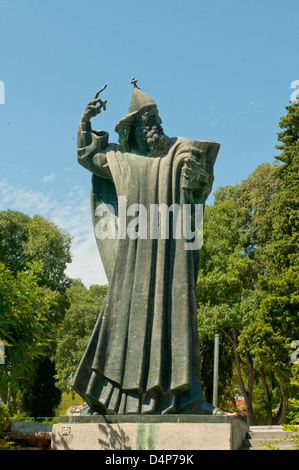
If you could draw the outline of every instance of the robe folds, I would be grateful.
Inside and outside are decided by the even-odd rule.
[[[133,239],[129,237],[121,238],[117,237],[117,226],[119,218],[118,196],[125,196],[127,207],[133,204],[142,204],[150,212],[150,204],[165,204],[169,207],[173,204],[189,204],[193,194],[182,187],[182,167],[194,144],[186,138],[173,138],[167,154],[160,157],[152,157],[122,152],[118,144],[108,144],[108,133],[90,130],[78,132],[78,160],[81,165],[93,173],[91,188],[91,206],[94,229],[99,220],[97,209],[100,204],[111,205],[115,210],[116,237],[112,239],[96,239],[109,284],[107,295],[86,349],[71,385],[84,399],[91,409],[102,414],[157,413],[179,413],[190,403],[203,398],[200,382],[199,367],[199,347],[195,290],[199,266],[199,250],[185,250],[185,237],[173,239],[171,218],[168,239],[150,236],[150,223],[147,229],[147,237]],[[203,203],[212,188],[205,187],[200,195],[200,183],[196,199]]]

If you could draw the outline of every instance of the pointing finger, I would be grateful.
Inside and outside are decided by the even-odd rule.
[[[100,93],[106,89],[107,85],[106,83],[104,86],[105,87],[103,87],[98,91],[97,92],[95,95],[94,99],[97,99]]]

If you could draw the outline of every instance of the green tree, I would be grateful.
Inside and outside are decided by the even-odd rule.
[[[204,219],[204,242],[201,251],[201,266],[197,286],[197,296],[199,311],[200,334],[203,341],[207,338],[212,338],[215,333],[222,333],[231,346],[233,352],[230,356],[234,362],[239,388],[245,400],[248,420],[252,424],[254,423],[253,402],[253,393],[254,385],[257,375],[257,364],[249,350],[240,341],[240,336],[244,329],[253,323],[262,297],[262,290],[258,280],[265,272],[265,252],[267,248],[267,234],[271,232],[271,227],[267,215],[267,208],[271,206],[277,186],[272,170],[273,166],[263,163],[247,179],[236,185],[218,189],[215,194],[215,201],[213,205],[206,208]]]
[[[265,368],[271,371],[280,389],[281,399],[279,411],[272,420],[271,408],[268,413],[270,422],[284,422],[290,397],[298,396],[298,388],[293,385],[296,381],[297,368],[293,367],[290,361],[290,345],[292,341],[299,339],[299,321],[298,317],[299,303],[299,265],[298,261],[299,227],[298,213],[299,205],[299,102],[286,107],[287,115],[282,117],[279,124],[282,131],[278,133],[278,140],[282,143],[277,148],[282,151],[281,155],[276,157],[276,163],[273,173],[277,182],[277,190],[267,211],[268,218],[271,222],[271,236],[264,252],[264,258],[267,269],[260,281],[263,292],[261,304],[255,324],[248,331],[244,333],[244,337],[253,337],[254,341],[249,341],[250,347],[254,354],[259,357]],[[265,394],[271,397],[269,390],[270,381],[265,376],[264,381]]]
[[[279,125],[282,131],[278,133],[278,140],[282,143],[275,148],[281,150],[281,154],[275,157],[277,162],[277,166],[275,173],[281,185],[281,191],[277,195],[274,201],[271,215],[273,219],[273,247],[270,255],[272,260],[273,274],[280,273],[285,269],[293,268],[298,269],[299,224],[298,220],[299,200],[299,102],[286,106],[287,114],[281,118]]]
[[[250,396],[252,385],[250,380],[248,394],[241,376],[241,359],[237,349],[238,345],[238,336],[243,327],[252,321],[252,298],[250,290],[252,286],[251,258],[245,253],[248,246],[248,235],[244,228],[244,217],[240,216],[238,203],[240,188],[238,184],[234,187],[222,188],[216,192],[214,206],[206,207],[204,219],[204,242],[201,251],[201,266],[197,286],[197,297],[199,313],[199,329],[201,340],[212,339],[215,333],[222,333],[232,345],[232,353],[230,357],[234,360],[239,384],[246,402],[248,415],[252,414]],[[222,380],[222,360],[220,366],[220,380]]]
[[[24,250],[24,246],[26,243],[28,238],[27,231],[27,227],[31,219],[28,215],[18,211],[7,210],[5,211],[0,211],[0,261],[11,270],[11,272],[15,274],[19,271],[25,271],[27,268],[27,262]]]
[[[87,345],[99,314],[107,292],[107,286],[91,285],[88,290],[80,280],[72,280],[70,287],[66,290],[69,301],[69,307],[66,312],[58,335],[55,359],[57,374],[57,382],[61,390],[65,391],[69,390],[70,381],[76,370]]]
[[[5,347],[5,362],[0,368],[0,396],[10,402],[9,398],[14,396],[18,389],[22,380],[31,372],[34,359],[44,354],[45,349],[53,339],[53,327],[49,322],[49,313],[55,299],[54,294],[50,295],[46,294],[41,295],[38,284],[38,277],[41,270],[40,266],[36,265],[29,268],[27,272],[18,272],[16,276],[2,263],[0,263],[0,338]]]
[[[261,375],[266,403],[267,423],[272,424],[284,423],[287,411],[289,397],[298,395],[298,388],[292,384],[298,370],[292,364],[290,360],[291,351],[290,346],[294,336],[299,337],[298,320],[298,278],[291,269],[277,279],[270,280],[266,278],[259,279],[263,289],[260,306],[257,310],[255,321],[242,331],[239,339],[242,346],[253,357]],[[278,412],[273,413],[274,408],[278,408]]]
[[[70,235],[42,217],[38,215],[31,217],[18,211],[8,210],[0,212],[0,259],[10,270],[15,277],[28,272],[28,263],[39,263],[40,267],[37,282],[38,293],[42,298],[55,294],[56,301],[47,311],[47,320],[54,332],[62,319],[68,304],[65,292],[69,280],[65,274],[66,264],[72,261],[70,251],[71,239]],[[55,348],[55,335],[52,335],[52,342],[46,345],[44,353],[49,357],[49,361],[43,361],[43,369],[39,365],[39,356],[32,361],[31,373],[25,374],[19,388],[19,396],[22,390],[23,396],[26,401],[26,409],[30,412],[28,405],[29,401],[26,397],[30,396],[32,386],[39,381],[41,385],[46,376],[53,375],[53,364],[50,359],[54,354]],[[57,395],[57,391],[53,385],[52,393]]]
[[[289,397],[299,396],[295,386],[298,369],[290,365],[290,345],[292,340],[299,338],[298,321],[298,213],[299,103],[287,107],[288,114],[281,119],[280,126],[283,130],[278,136],[283,145],[276,146],[283,152],[273,165],[262,164],[245,180],[239,184],[218,189],[213,206],[207,208],[204,220],[204,244],[202,250],[202,265],[198,280],[197,295],[199,303],[200,331],[207,335],[222,332],[229,340],[233,349],[238,382],[246,403],[248,422],[254,424],[253,401],[253,388],[261,385],[264,392],[264,402],[268,423],[284,422]],[[272,410],[277,407],[279,411],[274,416]]]
[[[69,281],[65,273],[66,265],[71,262],[71,236],[66,232],[57,227],[53,222],[49,222],[39,215],[32,217],[18,211],[10,210],[0,211],[0,261],[15,275],[19,272],[27,272],[28,268],[28,263],[39,263],[40,267],[38,283],[42,294],[52,291],[56,293],[56,303],[49,312],[51,316],[50,321],[59,322],[64,313],[67,304],[67,300],[65,296],[65,290]]]
[[[42,357],[36,365],[37,369],[32,384],[24,389],[23,405],[25,412],[29,410],[30,416],[37,417],[54,417],[54,410],[60,401],[61,397],[61,392],[57,386],[56,388],[55,377],[56,371],[54,362],[48,357]]]
[[[56,291],[62,291],[68,286],[68,280],[65,274],[65,269],[67,265],[71,260],[70,248],[71,244],[71,236],[66,232],[57,227],[53,222],[49,222],[40,215],[36,215],[32,217],[18,211],[10,210],[0,211],[0,260],[15,274],[19,271],[26,271],[28,262],[30,263],[35,262],[42,263],[42,269],[40,273],[39,284],[50,288]]]

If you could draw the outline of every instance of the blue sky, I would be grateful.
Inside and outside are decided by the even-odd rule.
[[[111,143],[118,139],[113,129],[118,120],[127,114],[132,91],[131,76],[138,78],[138,85],[157,102],[166,135],[216,140],[222,145],[215,167],[214,193],[217,187],[242,182],[261,162],[272,162],[276,154],[278,123],[292,94],[291,83],[299,79],[298,42],[299,0],[206,1],[198,0],[108,0],[59,0],[0,0],[0,81],[5,85],[5,103],[0,105],[0,210],[14,209],[31,214],[39,213],[73,235],[73,261],[66,272],[72,277],[81,278],[85,284],[107,283],[97,250],[92,229],[89,206],[90,174],[78,165],[76,158],[76,140],[78,124],[85,105],[104,84],[108,85],[103,95],[107,102],[107,111],[93,120],[93,128],[109,131]],[[212,193],[207,203],[214,201]]]

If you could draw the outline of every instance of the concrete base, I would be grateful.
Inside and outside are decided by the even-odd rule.
[[[94,416],[70,416],[61,417],[58,424],[53,425],[51,446],[52,450],[183,450],[238,450],[248,430],[248,425],[237,417],[223,416],[177,415],[121,415],[107,416],[96,415]]]

